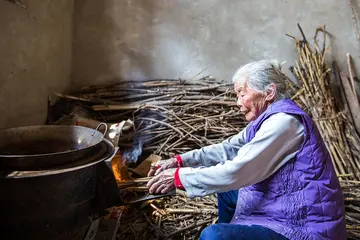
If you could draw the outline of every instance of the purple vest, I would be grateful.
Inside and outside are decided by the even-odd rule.
[[[340,185],[333,167],[330,156],[316,127],[310,117],[291,100],[279,100],[271,105],[254,121],[250,123],[247,129],[247,143],[252,140],[264,121],[272,115],[280,112],[297,116],[304,126],[305,139],[301,148],[294,159],[288,162],[270,177],[259,183],[240,189],[235,213],[231,223],[246,225],[261,225],[269,228],[291,239],[329,239],[342,240],[347,238],[344,215],[344,202]]]

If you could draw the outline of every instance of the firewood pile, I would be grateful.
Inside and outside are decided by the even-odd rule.
[[[69,95],[57,94],[58,96],[84,104],[92,110],[92,118],[106,122],[119,122],[125,119],[132,119],[136,127],[135,131],[121,138],[119,144],[122,148],[126,147],[133,148],[132,153],[142,150],[146,152],[152,152],[166,158],[172,157],[177,154],[208,145],[220,142],[237,133],[246,125],[242,115],[236,105],[236,97],[231,83],[218,81],[210,77],[205,77],[198,80],[151,80],[144,82],[124,82],[112,85],[84,87],[81,91]],[[133,153],[126,156],[129,162],[135,162],[137,158]]]
[[[208,76],[198,80],[160,79],[137,82],[133,81],[99,86],[89,86],[70,94],[57,94],[60,98],[89,110],[92,119],[105,122],[119,122],[130,118],[135,124],[134,131],[120,138],[119,147],[127,148],[125,156],[129,164],[136,164],[137,158],[154,153],[165,159],[184,152],[222,141],[238,132],[247,125],[235,104],[236,99],[231,83],[216,80]],[[310,44],[299,25],[303,40],[289,35],[294,40],[298,56],[296,63],[291,69],[298,83],[289,82],[289,88],[293,95],[293,100],[313,118],[324,140],[330,154],[344,194],[346,209],[346,219],[349,239],[360,239],[360,143],[359,130],[360,110],[354,83],[357,80],[352,69],[350,56],[348,56],[349,76],[340,72],[334,62],[333,69],[328,68],[325,56],[329,49],[327,34],[324,27],[317,29],[314,39],[314,47]],[[128,239],[197,239],[202,229],[217,221],[217,201],[214,195],[192,200],[178,196],[144,202],[128,209],[129,215],[122,220],[118,237]],[[146,191],[145,187],[139,187],[136,191]]]
[[[327,45],[327,33],[324,26],[317,29],[314,38],[314,46],[312,47],[305,36],[300,26],[298,25],[300,31],[303,39],[301,40],[292,36],[288,35],[294,39],[299,58],[291,69],[296,77],[298,84],[288,82],[294,94],[293,99],[302,109],[306,110],[315,122],[324,140],[333,162],[336,173],[339,178],[345,201],[347,230],[348,228],[349,239],[360,239],[360,129],[360,107],[356,92],[354,71],[352,67],[351,59],[349,54],[347,54],[349,77],[344,73],[339,71],[335,62],[331,65],[333,69],[327,67],[325,57],[330,45]]]

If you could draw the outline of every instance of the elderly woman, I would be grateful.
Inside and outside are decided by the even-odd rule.
[[[344,205],[341,189],[329,155],[318,131],[310,117],[293,102],[287,98],[285,75],[281,71],[281,66],[275,61],[262,60],[250,63],[240,68],[233,77],[234,88],[238,98],[237,103],[249,123],[247,127],[238,134],[221,143],[188,152],[174,158],[157,163],[156,168],[149,171],[149,175],[156,175],[148,184],[150,193],[164,193],[176,187],[186,190],[189,197],[198,197],[218,193],[218,203],[219,223],[205,228],[201,234],[201,239],[334,239],[338,240],[347,239],[344,218]]]

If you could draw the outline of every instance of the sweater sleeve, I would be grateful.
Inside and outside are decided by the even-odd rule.
[[[302,144],[304,137],[304,130],[303,126],[299,120],[293,116],[282,113],[279,113],[272,116],[264,122],[256,134],[252,141],[242,146],[238,151],[236,155],[232,158],[233,154],[229,154],[221,153],[223,158],[221,162],[215,166],[194,168],[188,167],[180,168],[178,173],[181,182],[189,197],[202,196],[219,192],[223,192],[237,189],[260,182],[275,173],[278,169],[295,156]],[[222,147],[220,149],[225,151]]]
[[[246,139],[246,128],[239,133],[218,144],[207,146],[200,149],[194,150],[180,155],[182,162],[183,167],[197,167],[204,166],[206,167],[213,166],[219,163],[222,163],[229,159],[233,159],[237,154],[240,148],[245,145]]]

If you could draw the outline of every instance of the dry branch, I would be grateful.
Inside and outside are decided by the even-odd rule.
[[[336,81],[338,80],[342,90],[343,100],[334,98],[329,72],[331,71],[326,65],[325,56],[329,48],[326,44],[326,37],[327,33],[325,27],[317,28],[313,46],[308,42],[300,26],[298,26],[303,38],[302,40],[293,37],[298,54],[298,59],[295,64],[291,69],[297,79],[298,85],[289,81],[289,86],[295,94],[292,99],[312,116],[315,123],[318,128],[332,159],[334,166],[342,187],[345,203],[347,228],[350,239],[359,239],[360,235],[360,214],[353,212],[360,210],[360,179],[359,175],[360,169],[360,139],[356,128],[358,127],[360,110],[353,82],[349,80],[346,74],[338,72],[336,68],[334,73]],[[351,79],[354,79],[350,58],[348,54],[348,62]],[[322,44],[318,44],[317,35],[323,32]],[[343,102],[343,106],[339,103]]]

